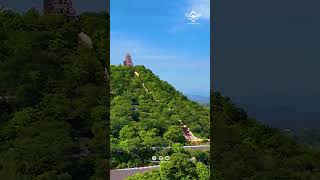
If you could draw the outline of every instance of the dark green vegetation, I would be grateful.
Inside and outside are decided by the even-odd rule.
[[[275,104],[270,107],[266,107],[266,105],[254,105],[240,105],[253,117],[255,117],[264,124],[268,125],[275,128],[283,130],[287,134],[292,137],[299,143],[304,144],[312,148],[320,148],[320,123],[319,119],[320,113],[313,111],[307,111],[304,109],[296,109],[289,106],[285,106],[279,107]]]
[[[208,167],[209,159],[209,152],[202,152],[198,151],[188,152],[183,150],[182,148],[176,147],[174,150],[174,154],[171,155],[170,161],[162,161],[160,164],[160,169],[149,172],[142,174],[137,174],[133,176],[128,178],[128,180],[149,180],[151,179],[156,180],[177,179],[200,180],[209,180],[210,178],[209,165]],[[194,157],[198,160],[194,161],[192,160],[191,157]]]
[[[215,123],[213,131],[214,142],[213,155],[214,172],[212,172],[213,176],[218,180],[250,179],[255,180],[283,179],[288,180],[316,180],[320,179],[320,152],[297,143],[286,134],[279,130],[273,129],[259,123],[254,119],[248,117],[244,111],[233,104],[230,99],[223,97],[218,93],[215,93],[212,99],[214,109],[213,114],[213,118]]]
[[[187,144],[183,136],[179,120],[183,120],[193,132],[196,137],[209,138],[209,110],[195,102],[190,101],[184,95],[177,91],[170,85],[166,82],[162,81],[149,70],[142,66],[129,67],[125,66],[111,66],[111,153],[111,164],[112,168],[140,167],[141,166],[151,165],[152,156],[160,154],[164,156],[170,155],[175,152],[171,149],[151,148],[154,147],[164,147],[171,146],[176,143]]]
[[[304,128],[300,130],[290,131],[286,131],[289,135],[293,137],[297,142],[304,144],[312,148],[320,150],[320,128],[304,129]]]
[[[108,45],[108,34],[109,16],[104,13],[86,13],[77,18],[69,18],[64,16],[48,15],[40,15],[34,11],[30,11],[22,15],[9,11],[0,12],[0,131],[0,179],[44,179],[48,180],[63,179],[105,179],[107,163],[106,156],[106,122],[108,115],[108,93],[105,70]],[[80,44],[78,36],[80,32],[86,33],[93,41],[93,48]]]

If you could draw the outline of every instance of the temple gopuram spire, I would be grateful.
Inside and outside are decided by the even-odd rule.
[[[133,66],[132,58],[131,57],[129,53],[127,53],[124,62],[123,60],[123,65],[126,66]]]
[[[76,14],[76,12],[74,8],[73,9],[73,4],[72,0],[44,0],[44,10],[43,8],[44,13],[62,14],[64,15],[71,16],[75,16]]]

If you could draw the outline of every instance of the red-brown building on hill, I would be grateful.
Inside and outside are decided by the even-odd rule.
[[[126,56],[125,60],[123,61],[123,65],[126,66],[133,66],[132,58],[131,57],[129,53],[127,53]]]
[[[73,4],[72,0],[44,0],[44,13],[62,14],[64,15],[71,16],[75,16],[76,14],[76,12],[74,8],[73,9]]]

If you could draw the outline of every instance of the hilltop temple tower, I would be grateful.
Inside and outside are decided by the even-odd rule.
[[[133,66],[132,58],[131,57],[129,53],[127,53],[126,56],[125,60],[123,61],[123,65],[126,66]]]
[[[61,14],[69,16],[75,16],[76,14],[76,12],[74,8],[73,9],[73,4],[72,0],[44,0],[44,10],[43,8],[44,13],[48,13]]]

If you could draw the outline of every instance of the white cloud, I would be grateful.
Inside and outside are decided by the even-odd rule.
[[[210,0],[190,0],[190,7],[193,11],[194,10],[202,15],[201,19],[202,18],[203,18],[207,20],[210,20]]]

